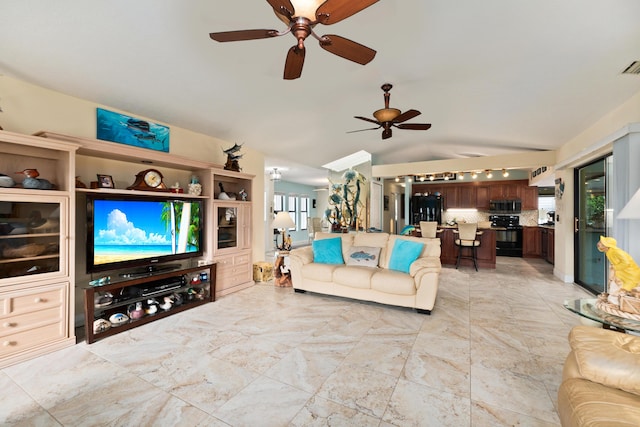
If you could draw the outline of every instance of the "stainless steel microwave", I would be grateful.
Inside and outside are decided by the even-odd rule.
[[[510,214],[515,213],[521,213],[521,200],[517,199],[502,199],[498,200],[491,200],[489,209],[490,213],[506,213]]]

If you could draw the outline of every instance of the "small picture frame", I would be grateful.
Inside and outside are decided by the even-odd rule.
[[[112,176],[109,175],[97,174],[97,180],[98,188],[111,188],[111,189],[115,188]]]

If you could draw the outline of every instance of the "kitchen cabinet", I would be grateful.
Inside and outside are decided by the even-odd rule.
[[[489,189],[489,185],[478,185],[476,189],[476,208],[481,211],[485,211],[489,210],[490,204]]]
[[[555,233],[553,228],[541,227],[541,257],[546,261],[554,265],[554,261],[555,243],[554,241],[555,237]]]
[[[521,202],[522,210],[538,210],[538,188],[534,186],[520,186],[519,190]]]
[[[515,180],[513,181],[491,182],[455,182],[431,184],[423,183],[414,183],[412,188],[414,193],[425,193],[432,194],[437,192],[441,193],[444,199],[444,209],[467,208],[475,208],[481,211],[488,211],[490,208],[490,200],[520,200],[522,210],[538,210],[538,191],[537,187],[529,186],[527,180]]]
[[[534,226],[523,226],[523,257],[528,258],[540,258],[542,253],[541,228]]]

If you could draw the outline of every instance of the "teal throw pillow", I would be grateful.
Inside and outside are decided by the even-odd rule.
[[[425,244],[412,241],[400,239],[396,239],[393,248],[389,264],[389,269],[399,271],[406,273],[409,273],[411,263],[412,263],[420,256]]]
[[[330,264],[343,264],[344,262],[342,252],[342,240],[340,236],[335,238],[331,238],[318,240],[314,240],[312,243],[313,254],[315,263]]]

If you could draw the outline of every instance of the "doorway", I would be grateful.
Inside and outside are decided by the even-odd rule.
[[[574,240],[575,254],[574,275],[576,283],[594,294],[598,294],[606,291],[607,265],[605,254],[598,251],[596,245],[601,235],[611,235],[611,221],[608,221],[607,212],[611,212],[609,199],[606,194],[611,194],[609,186],[612,182],[612,154],[575,170],[575,190],[574,211],[576,215],[574,219]]]

